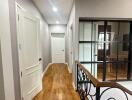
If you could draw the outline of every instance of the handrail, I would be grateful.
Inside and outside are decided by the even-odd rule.
[[[88,79],[90,79],[94,86],[97,87],[108,87],[121,89],[123,91],[131,95],[132,95],[132,91],[129,90],[123,86],[115,82],[101,82],[98,80],[92,75],[91,74],[79,61],[75,61],[76,64],[78,64],[78,67],[83,70],[85,74],[86,74]]]

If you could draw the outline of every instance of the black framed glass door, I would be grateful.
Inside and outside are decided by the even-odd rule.
[[[131,52],[130,43],[131,39],[130,38],[131,28],[131,24],[130,22],[122,21],[112,21],[88,20],[82,21],[81,19],[80,23],[79,42],[79,58],[80,62],[84,64],[86,67],[91,73],[92,74],[100,80],[122,80],[126,79],[131,78],[131,57],[129,57],[129,55]]]

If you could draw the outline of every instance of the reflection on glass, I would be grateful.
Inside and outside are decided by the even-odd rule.
[[[82,41],[91,41],[91,37],[92,33],[91,35],[92,31],[92,23],[90,22],[80,22],[79,26],[80,24],[79,32],[81,33],[79,34],[80,38],[79,40]]]
[[[97,66],[97,79],[102,81],[103,73],[103,64],[102,63],[98,63]]]
[[[91,44],[90,43],[86,43],[84,44],[79,44],[79,60],[82,61],[91,61]]]
[[[115,63],[107,63],[106,66],[106,80],[116,80],[116,70],[117,64]]]
[[[107,67],[106,68],[106,80],[107,80],[126,79],[128,63],[128,59],[129,49],[128,51],[129,45],[129,39],[130,27],[130,23],[128,22],[112,22],[107,21],[107,25],[104,25],[104,21],[98,21],[94,22],[80,22],[79,35],[79,41],[83,41],[84,43],[81,42],[79,45],[79,60],[83,62],[88,62],[86,61],[93,63],[90,65],[85,65],[89,68],[88,66],[92,69],[92,73],[99,79],[103,77],[103,68]],[[102,62],[107,63],[106,66],[103,67],[103,65],[98,63],[104,63]],[[119,74],[122,73],[124,74]],[[104,32],[105,31],[107,32]],[[131,72],[132,74],[132,71]]]
[[[113,62],[117,61],[117,54],[118,56],[117,49],[117,45],[118,47],[117,42],[110,42],[109,44],[109,48],[110,49],[106,50],[106,61],[109,62]]]
[[[128,63],[120,62],[122,63],[118,64],[117,79],[127,79],[127,69]]]

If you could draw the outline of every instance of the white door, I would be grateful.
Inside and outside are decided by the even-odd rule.
[[[39,59],[39,49],[38,42],[39,24],[39,20],[33,16],[30,15],[26,12],[25,12],[19,8],[17,8],[18,22],[17,20],[18,30],[18,39],[19,59],[21,75],[20,74],[21,83],[21,87],[22,99],[25,100],[30,100],[40,91],[41,87],[41,73],[42,73],[40,64]]]
[[[65,63],[65,35],[60,33],[55,33],[51,35],[51,39],[52,53],[52,63]]]

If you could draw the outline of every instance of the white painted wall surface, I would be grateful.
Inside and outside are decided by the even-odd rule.
[[[8,0],[1,0],[0,3],[1,1],[0,6],[0,32],[1,44],[2,60],[3,69],[4,81],[5,98],[5,100],[15,100],[14,85],[13,72],[12,57],[11,42],[10,24],[9,17],[9,9]]]
[[[73,39],[73,66],[70,66],[71,72],[72,70],[73,76],[74,84],[76,84],[76,71],[75,62],[75,58],[76,52],[75,54],[76,50],[75,47],[76,47],[75,43],[76,39],[75,26],[75,4],[74,4],[70,14],[69,19],[67,26],[66,40],[66,61],[70,62],[69,61],[70,57],[69,59],[70,55],[70,44],[69,46],[70,38],[69,40],[70,36],[69,34],[71,33],[70,30],[71,26],[73,29],[72,28],[73,31],[73,35],[72,33]]]
[[[66,25],[59,25],[55,24],[57,25],[49,25],[49,29],[50,33],[66,33]]]
[[[76,12],[77,16],[84,17],[97,17],[112,18],[132,18],[132,14],[131,9],[132,11],[132,5],[131,7],[132,1],[130,0],[121,0],[123,1],[119,0],[76,0]]]
[[[4,82],[3,71],[2,60],[1,47],[1,41],[0,43],[0,100],[5,100],[5,95],[4,86]]]

